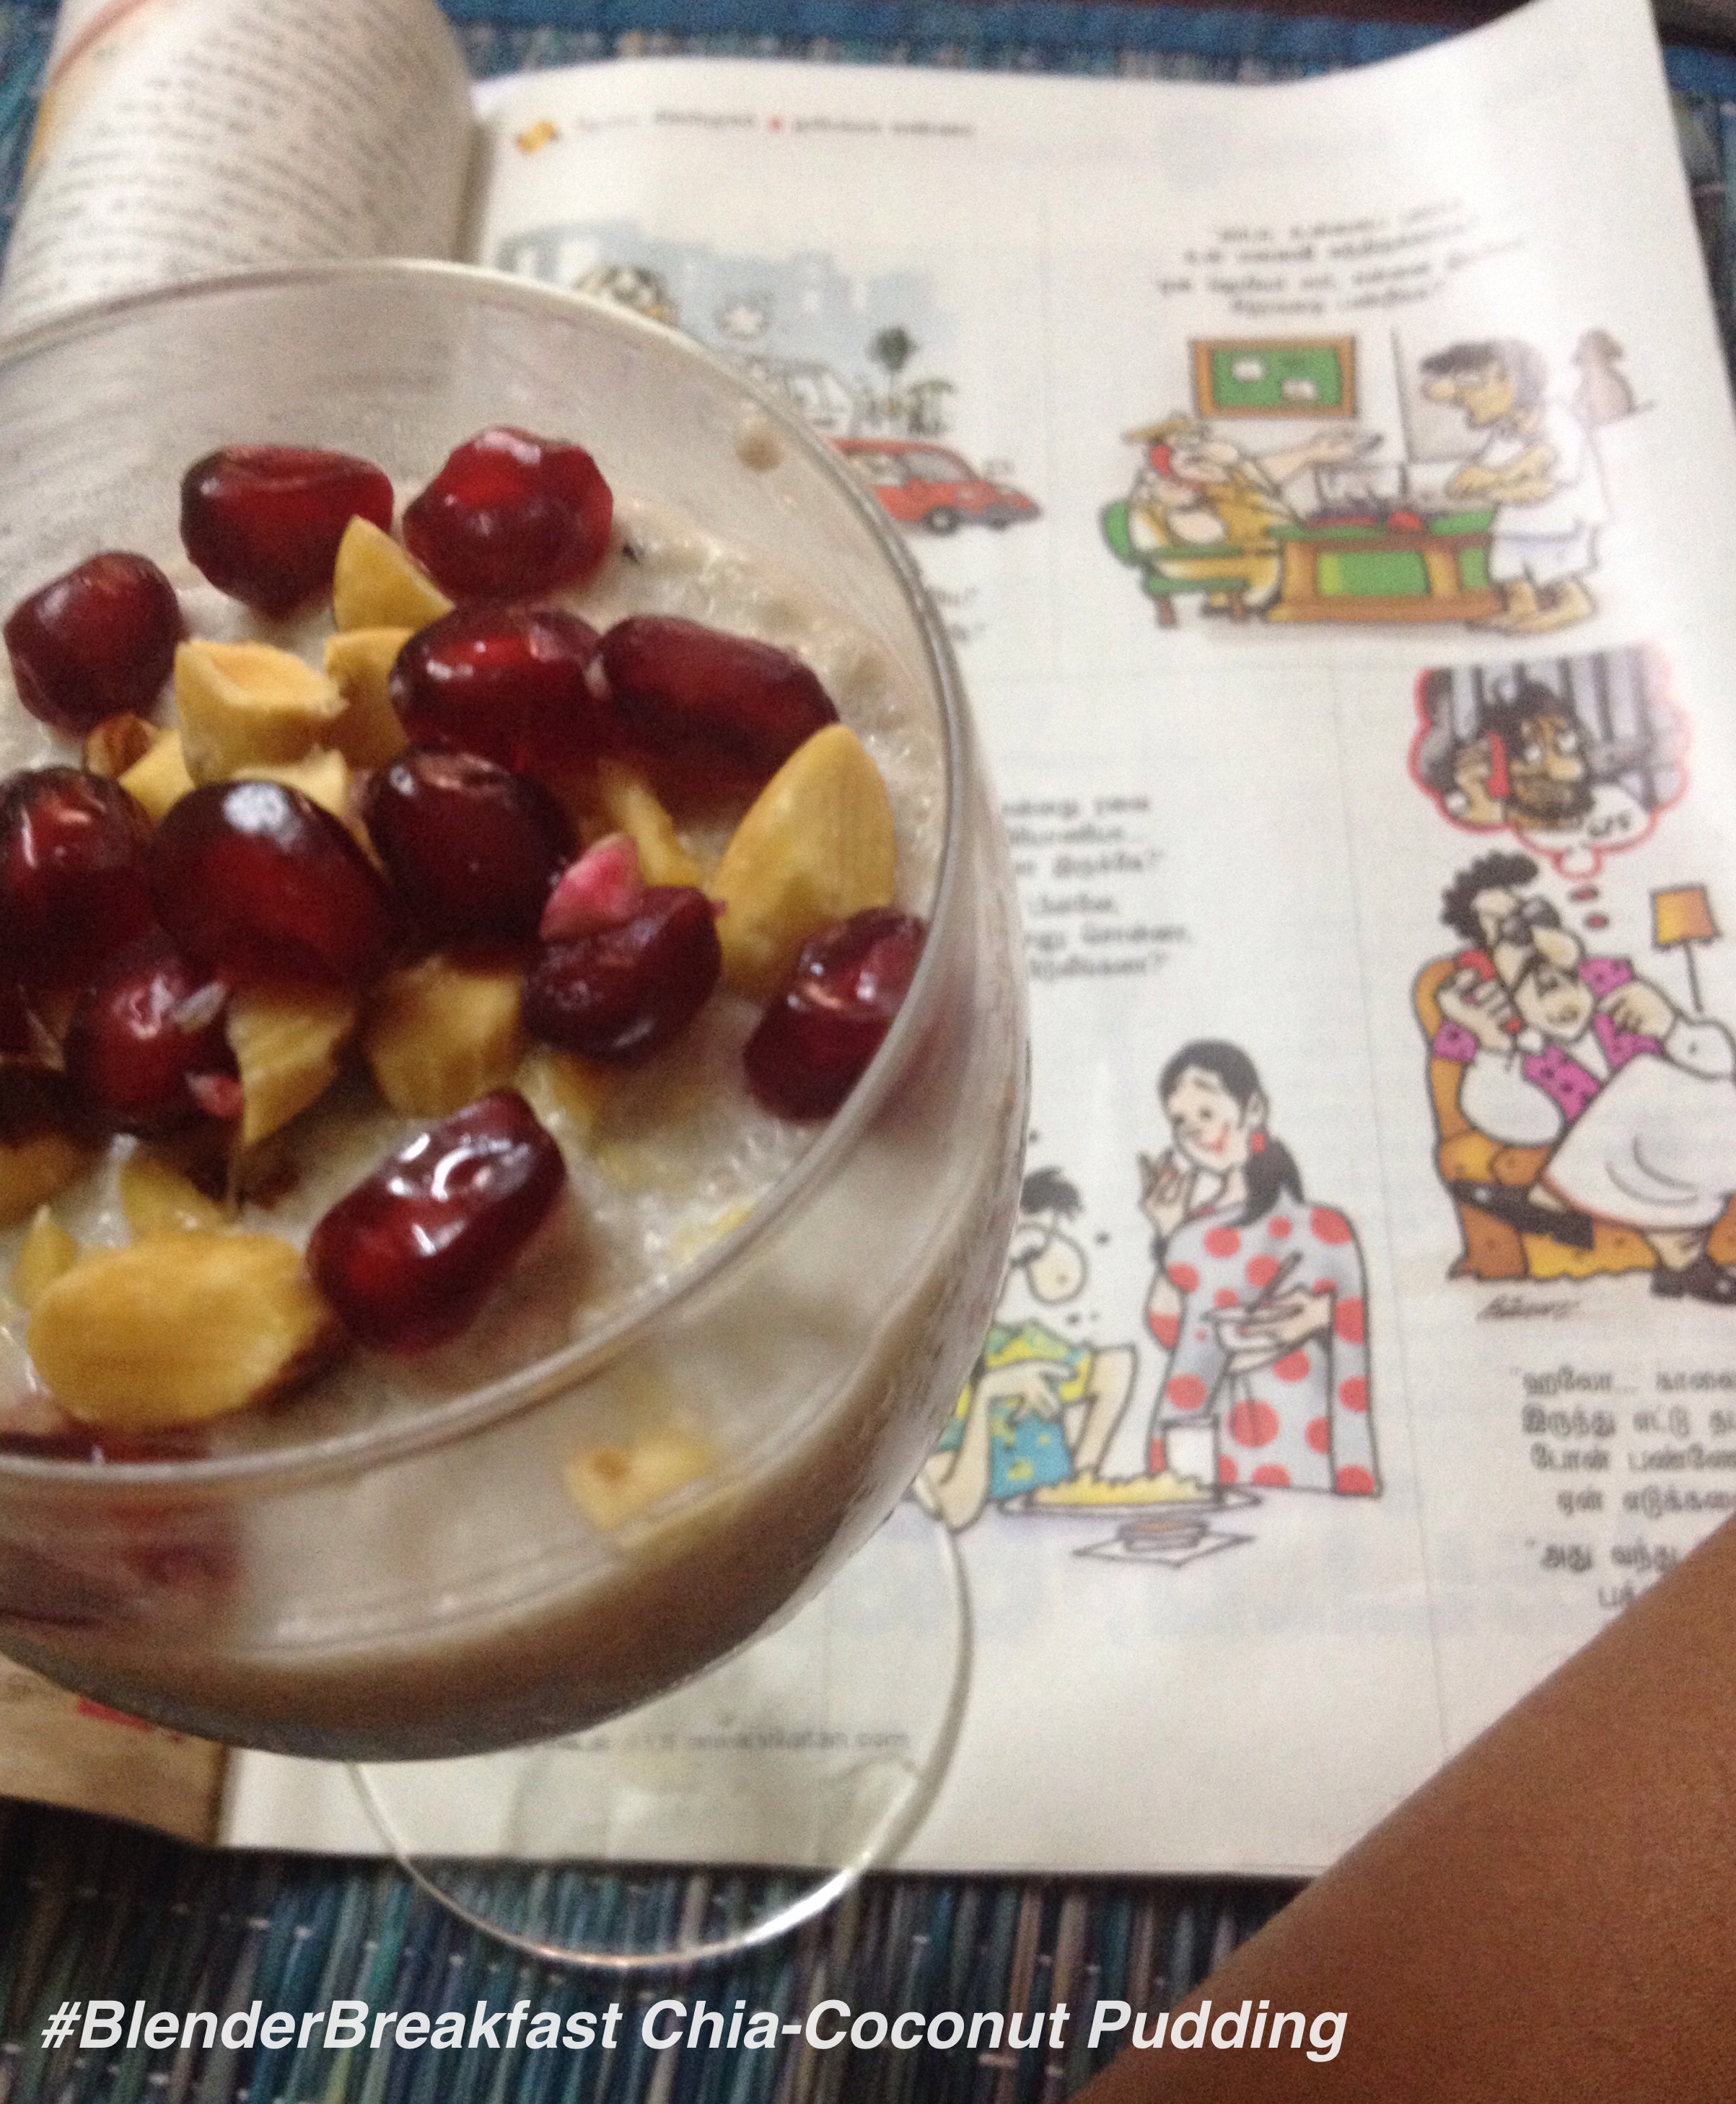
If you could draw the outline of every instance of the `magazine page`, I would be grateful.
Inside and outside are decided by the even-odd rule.
[[[793,403],[871,482],[945,612],[993,760],[1020,884],[1032,983],[1036,1090],[1021,1222],[996,1323],[914,1498],[961,1550],[975,1620],[975,1672],[957,1758],[906,1861],[947,1870],[1298,1873],[1323,1866],[1685,1552],[1736,1499],[1736,966],[1725,950],[1736,772],[1725,703],[1736,460],[1728,399],[1650,22],[1639,0],[1539,0],[1497,24],[1414,56],[1323,81],[1247,89],[657,60],[543,75],[494,91],[478,261],[619,300],[714,346]],[[242,1760],[230,1831],[313,1846],[344,1830],[341,1781]],[[669,1786],[704,1803],[712,1856],[779,1849],[743,1824],[703,1732]],[[604,1840],[638,1853],[693,1830],[673,1801]],[[842,1656],[810,1678],[817,1743],[850,1687]],[[643,1754],[627,1728],[591,1739],[603,1767]]]
[[[23,194],[0,288],[0,328],[16,328],[77,304],[147,287],[248,268],[383,254],[451,255],[457,240],[472,135],[462,56],[434,0],[65,0],[59,20]]]
[[[216,1839],[225,1754],[221,1747],[127,1715],[52,1685],[9,1659],[0,1658],[0,1797],[34,1800],[146,1823],[188,1840],[207,1843]]]

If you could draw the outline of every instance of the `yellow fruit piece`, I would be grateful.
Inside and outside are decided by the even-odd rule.
[[[245,1148],[275,1132],[319,1096],[341,1070],[343,1050],[355,1027],[358,1012],[355,999],[339,990],[297,985],[253,987],[239,990],[230,998],[225,1029],[237,1063],[244,1102],[239,1141]]]
[[[626,1443],[602,1444],[579,1451],[567,1463],[564,1474],[570,1497],[587,1518],[600,1531],[613,1531],[645,1514],[679,1490],[713,1472],[716,1460],[712,1448],[700,1438],[680,1430],[667,1429],[641,1435]]]
[[[334,571],[332,601],[335,624],[340,631],[394,627],[415,631],[453,611],[453,603],[398,542],[372,522],[358,515],[351,519],[340,543]]]
[[[511,1081],[525,1046],[520,1017],[522,975],[516,962],[483,961],[440,952],[388,976],[376,990],[364,1037],[364,1051],[382,1095],[393,1109],[408,1116],[442,1117]]]
[[[613,1084],[619,1078],[619,1071],[547,1045],[535,1045],[526,1054],[516,1076],[516,1084],[542,1123],[558,1126],[564,1123],[580,1142],[588,1139],[595,1129]]]
[[[148,752],[118,777],[119,785],[143,806],[154,823],[159,822],[170,808],[195,786],[186,765],[181,733],[172,730],[163,734]]]
[[[344,697],[345,710],[327,738],[355,767],[375,767],[390,763],[408,742],[390,698],[389,681],[393,663],[413,631],[406,626],[372,626],[353,629],[328,638],[324,650],[324,671]],[[352,521],[352,528],[368,524],[359,518]]]
[[[97,1158],[96,1152],[60,1133],[45,1132],[14,1144],[0,1144],[0,1226],[7,1226],[25,1219],[83,1175]]]
[[[681,842],[672,818],[640,773],[618,761],[604,760],[598,768],[596,788],[601,805],[613,830],[627,834],[636,845],[643,880],[649,885],[700,885],[704,882],[702,867]]]
[[[186,766],[196,782],[225,779],[253,764],[276,765],[301,760],[316,745],[331,742],[332,729],[346,707],[334,682],[292,653],[267,644],[196,640],[180,644],[175,657],[175,699]]]
[[[42,1290],[78,1261],[79,1246],[74,1236],[55,1219],[47,1206],[38,1209],[10,1273],[9,1288],[13,1299],[26,1309],[33,1308]]]
[[[676,1264],[685,1266],[696,1260],[750,1218],[754,1207],[749,1202],[738,1201],[710,1216],[685,1224],[675,1231],[670,1239],[671,1255]]]
[[[38,1373],[61,1406],[83,1421],[128,1429],[194,1423],[222,1415],[280,1393],[310,1375],[337,1346],[337,1322],[303,1271],[300,1253],[288,1242],[266,1235],[168,1230],[127,1246],[88,1254],[40,1293],[29,1326],[28,1348]]]
[[[237,770],[236,778],[270,780],[297,790],[348,827],[353,823],[350,805],[350,769],[341,751],[315,751],[301,760],[282,765],[248,764]]]
[[[879,771],[852,731],[833,724],[810,737],[772,778],[746,813],[727,846],[708,889],[725,909],[718,925],[725,983],[751,997],[768,1001],[782,987],[806,940],[829,924],[893,902],[895,876],[895,841],[892,809]]]
[[[118,779],[148,754],[165,734],[161,729],[134,713],[121,711],[100,720],[85,738],[82,757],[85,769],[108,779]]]
[[[200,1229],[214,1231],[229,1224],[225,1211],[169,1163],[141,1150],[132,1154],[121,1165],[117,1179],[121,1206],[135,1240],[167,1231]]]

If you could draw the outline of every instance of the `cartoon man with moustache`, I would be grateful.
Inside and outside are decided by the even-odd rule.
[[[1432,1050],[1463,1068],[1458,1106],[1472,1126],[1505,1145],[1552,1150],[1529,1188],[1470,1182],[1451,1184],[1453,1197],[1524,1232],[1545,1234],[1570,1246],[1591,1248],[1599,1219],[1641,1233],[1656,1255],[1653,1293],[1736,1307],[1736,1273],[1708,1254],[1707,1238],[1736,1189],[1736,1041],[1716,1020],[1687,1016],[1622,958],[1591,956],[1535,885],[1539,867],[1528,856],[1494,854],[1462,870],[1444,895],[1442,918],[1470,946],[1437,996],[1444,1020]]]

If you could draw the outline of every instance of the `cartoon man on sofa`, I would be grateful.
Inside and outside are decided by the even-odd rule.
[[[1467,945],[1456,959],[1426,971],[1418,986],[1418,1010],[1433,1032],[1430,1080],[1443,1138],[1439,1163],[1466,1229],[1467,1268],[1485,1277],[1651,1268],[1654,1294],[1736,1307],[1736,1269],[1708,1246],[1736,1188],[1736,1041],[1719,1022],[1686,1015],[1624,959],[1589,956],[1536,885],[1539,867],[1528,856],[1493,853],[1462,871],[1444,895],[1442,919]],[[1535,1238],[1583,1256],[1580,1264],[1502,1263],[1491,1228],[1506,1231],[1533,1258]]]

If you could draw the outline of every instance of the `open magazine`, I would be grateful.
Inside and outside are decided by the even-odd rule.
[[[975,1672],[956,1757],[906,1863],[962,1870],[1307,1872],[1332,1858],[1736,1507],[1736,970],[1732,956],[1736,435],[1650,22],[1640,0],[1547,0],[1415,56],[1321,81],[1239,87],[685,60],[612,62],[467,87],[448,31],[426,0],[126,0],[69,8],[0,300],[7,328],[117,289],[251,264],[375,252],[454,255],[618,301],[703,341],[790,400],[870,481],[945,613],[992,757],[1021,884],[1032,985],[1036,1094],[1022,1214],[994,1328],[901,1522],[954,1535],[975,1615]],[[254,1845],[376,1846],[341,1772],[256,1754],[221,1755],[75,1706],[20,1675],[0,1682],[0,1785]],[[712,1857],[780,1852],[777,1834],[735,1832],[721,1789],[705,1826]],[[813,1677],[815,1735],[850,1698],[844,1656]],[[127,1777],[151,1761],[181,1777],[176,1814]],[[466,1808],[475,1846],[498,1832],[481,1801]],[[597,1845],[654,1850],[646,1827]]]

